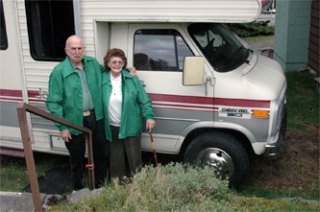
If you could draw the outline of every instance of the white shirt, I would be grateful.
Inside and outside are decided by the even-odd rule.
[[[122,88],[121,83],[122,85],[122,81],[121,74],[119,77],[115,78],[110,73],[110,79],[112,86],[112,92],[110,97],[109,106],[108,104],[109,123],[110,125],[120,127],[121,120],[122,102]]]

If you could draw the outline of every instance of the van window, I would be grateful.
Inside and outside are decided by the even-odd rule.
[[[6,28],[4,12],[3,8],[3,4],[2,0],[0,0],[0,19],[1,33],[0,31],[1,35],[0,46],[0,50],[6,50],[8,48],[8,44]]]
[[[183,71],[183,61],[185,56],[192,56],[193,54],[180,34],[176,30],[168,29],[142,29],[137,31],[136,31],[134,39],[134,67],[138,70],[168,71]]]
[[[191,24],[188,28],[188,31],[195,42],[203,53],[203,54],[214,68],[217,72],[227,72],[232,70],[238,67],[246,61],[249,55],[249,50],[244,47],[241,43],[225,25],[221,24],[200,23]]]
[[[25,3],[27,19],[28,33],[29,38],[31,55],[35,60],[44,61],[60,61],[64,59],[66,55],[64,51],[65,43],[66,39],[71,35],[75,34],[74,18],[73,7],[73,1],[71,0],[60,1],[46,0],[26,0]]]

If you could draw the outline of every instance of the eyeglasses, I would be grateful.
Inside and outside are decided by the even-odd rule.
[[[116,64],[123,65],[125,63],[122,61],[111,61],[111,64],[116,65]]]

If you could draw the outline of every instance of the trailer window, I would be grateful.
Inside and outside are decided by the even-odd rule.
[[[29,37],[31,55],[35,60],[44,61],[60,61],[64,59],[66,55],[64,51],[65,43],[66,39],[71,35],[75,34],[73,4],[72,0],[59,1],[49,0],[26,0],[25,2],[27,18],[28,33]]]
[[[136,31],[134,41],[134,66],[138,70],[170,71],[183,71],[183,61],[185,56],[189,56],[193,55],[193,54],[181,36],[176,30],[166,29],[145,29]]]
[[[3,8],[3,4],[2,0],[0,0],[0,18],[1,34],[0,49],[2,50],[6,50],[8,48],[8,44],[6,28],[4,12]]]

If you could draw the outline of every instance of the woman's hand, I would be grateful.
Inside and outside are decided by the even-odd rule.
[[[155,122],[153,119],[148,119],[146,122],[146,128],[149,132],[150,131],[154,128],[156,123]]]
[[[131,67],[127,69],[129,70],[129,73],[133,76],[137,76],[137,72],[135,67]]]

